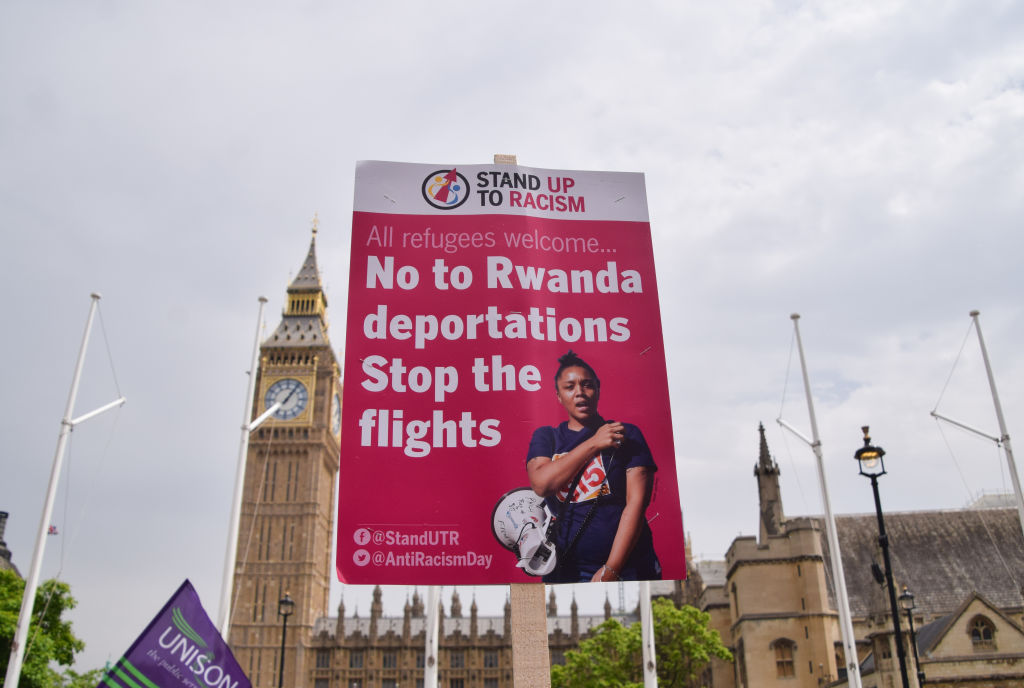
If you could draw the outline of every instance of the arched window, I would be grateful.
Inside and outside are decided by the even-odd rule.
[[[776,663],[777,677],[782,678],[795,677],[795,643],[791,640],[784,638],[778,638],[770,644],[770,648],[774,649]]]
[[[995,649],[995,626],[988,618],[982,615],[978,615],[973,618],[968,626],[968,633],[971,639],[973,647],[977,651],[982,651]]]

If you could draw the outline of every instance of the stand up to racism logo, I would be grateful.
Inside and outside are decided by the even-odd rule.
[[[470,188],[467,179],[454,168],[447,170],[443,169],[433,172],[424,179],[422,186],[422,192],[425,200],[433,207],[443,210],[449,210],[459,207],[469,199]]]

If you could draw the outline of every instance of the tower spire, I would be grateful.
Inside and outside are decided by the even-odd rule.
[[[265,344],[277,347],[304,347],[329,345],[328,335],[327,300],[318,268],[316,253],[316,237],[319,230],[319,218],[315,214],[312,223],[311,238],[307,254],[298,273],[287,289],[287,300],[281,323]]]
[[[316,236],[318,232],[318,218],[314,217],[312,231],[312,235],[307,255],[299,272],[289,287],[289,293],[296,291],[306,292],[315,291],[323,291],[316,259]]]
[[[759,423],[760,446],[759,449],[759,465],[761,469],[766,470],[772,469],[773,465],[769,452],[763,423]]]
[[[767,537],[781,534],[784,529],[784,517],[782,509],[781,492],[779,481],[780,472],[777,464],[772,460],[767,444],[764,425],[759,422],[759,429],[760,441],[758,462],[754,470],[758,483],[760,510],[760,541],[764,542]]]

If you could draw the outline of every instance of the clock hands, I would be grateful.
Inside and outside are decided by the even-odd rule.
[[[280,402],[282,407],[286,405],[299,388],[299,384],[295,384],[291,389],[287,396]]]

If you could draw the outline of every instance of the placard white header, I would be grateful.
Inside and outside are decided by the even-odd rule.
[[[512,165],[458,165],[360,161],[357,165],[354,211],[385,213],[428,215],[525,215],[554,219],[600,220],[645,222],[649,221],[644,177],[642,173],[542,169]]]

